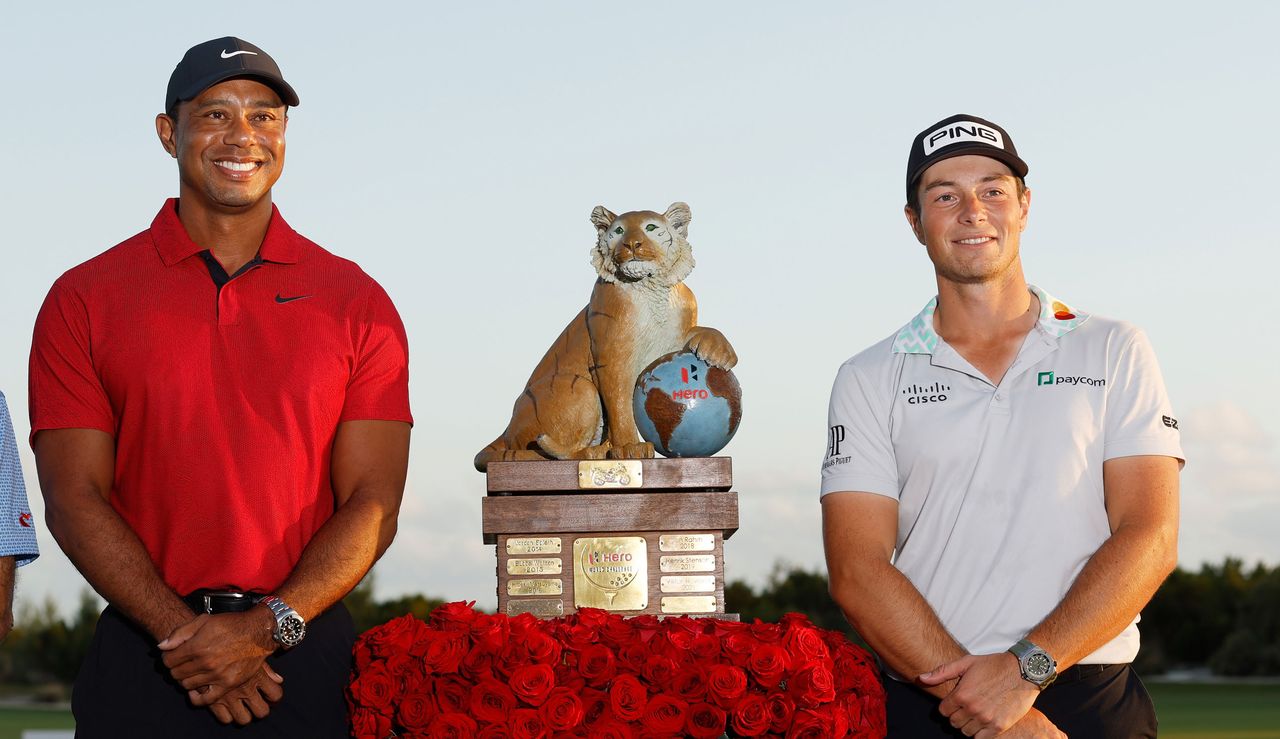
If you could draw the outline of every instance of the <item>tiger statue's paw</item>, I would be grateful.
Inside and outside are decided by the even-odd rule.
[[[612,459],[651,459],[655,457],[655,450],[653,444],[648,442],[637,442],[614,447],[608,451],[608,457]]]
[[[728,370],[733,368],[737,362],[737,357],[736,353],[731,345],[721,332],[713,328],[705,327],[695,327],[690,337],[686,343],[686,348],[694,352],[697,356],[713,366]]]

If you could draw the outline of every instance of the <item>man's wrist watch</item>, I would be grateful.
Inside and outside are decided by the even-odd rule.
[[[1008,651],[1014,655],[1018,660],[1022,678],[1032,683],[1042,690],[1054,682],[1057,676],[1055,660],[1044,650],[1026,639],[1022,639],[1013,645]]]
[[[286,604],[278,596],[270,595],[262,599],[261,603],[269,608],[275,617],[276,626],[272,636],[273,640],[286,649],[294,647],[302,641],[306,632],[306,622],[297,612]]]

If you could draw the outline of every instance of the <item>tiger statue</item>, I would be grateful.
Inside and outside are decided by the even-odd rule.
[[[737,362],[736,352],[720,331],[698,325],[695,295],[682,282],[695,266],[687,236],[691,213],[687,204],[676,201],[664,213],[637,211],[616,215],[599,205],[590,214],[598,236],[590,258],[598,275],[587,306],[568,324],[534,369],[515,405],[506,431],[474,457],[475,468],[484,472],[491,461],[550,459],[653,458],[654,446],[639,437],[631,401],[637,375],[658,357],[686,348],[711,365],[730,370]]]

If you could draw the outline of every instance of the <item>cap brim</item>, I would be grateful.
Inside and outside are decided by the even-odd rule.
[[[243,78],[250,78],[261,82],[274,90],[280,97],[283,103],[290,107],[297,107],[300,102],[297,94],[291,86],[282,79],[251,70],[219,70],[218,72],[196,81],[183,90],[179,92],[175,100],[169,100],[169,108],[180,102],[193,99],[204,90],[216,84],[230,79]]]
[[[977,145],[958,145],[946,152],[930,158],[908,178],[908,191],[912,190],[918,183],[919,179],[927,169],[941,161],[963,155],[975,155],[982,156],[999,161],[1009,167],[1013,174],[1024,179],[1029,170],[1028,165],[1019,157],[1004,150],[990,146],[979,144]]]

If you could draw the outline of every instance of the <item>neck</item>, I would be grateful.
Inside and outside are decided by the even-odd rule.
[[[190,239],[197,245],[209,250],[227,272],[232,274],[245,264],[253,259],[260,249],[272,217],[272,206],[269,194],[253,204],[240,209],[217,209],[209,207],[199,199],[180,192],[178,216]]]
[[[938,302],[934,317],[934,331],[949,342],[968,339],[993,339],[1013,332],[1023,334],[1031,329],[1038,315],[1038,302],[1030,292],[1020,267],[1010,270],[999,279],[989,282],[970,284],[958,283],[938,277]]]

